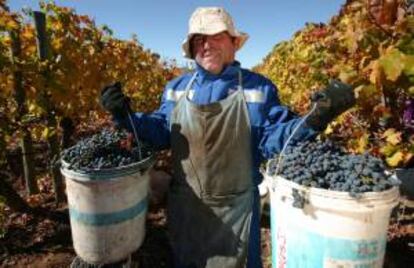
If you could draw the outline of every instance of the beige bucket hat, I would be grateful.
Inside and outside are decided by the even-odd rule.
[[[190,18],[189,23],[189,30],[187,36],[184,40],[182,44],[182,48],[184,56],[188,58],[192,59],[190,48],[190,41],[193,35],[198,34],[213,35],[219,33],[223,31],[227,31],[230,35],[239,39],[237,50],[241,48],[249,37],[248,34],[239,31],[235,29],[233,21],[229,13],[224,10],[224,8],[218,7],[198,7],[193,13]]]

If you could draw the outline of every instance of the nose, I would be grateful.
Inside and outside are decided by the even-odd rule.
[[[203,44],[203,48],[206,49],[210,48],[211,47],[210,42],[206,40]]]
[[[212,43],[211,45],[212,40],[209,36],[205,36],[204,40],[203,41],[203,46],[206,50],[206,48],[211,48]]]

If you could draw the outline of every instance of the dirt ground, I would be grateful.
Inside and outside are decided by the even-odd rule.
[[[40,268],[69,267],[75,255],[72,245],[70,229],[70,225],[64,220],[52,220],[45,218],[35,217],[28,215],[21,215],[11,213],[8,220],[9,225],[7,233],[0,241],[0,267],[27,267]],[[143,244],[139,250],[132,255],[133,261],[141,268],[163,268],[172,266],[172,259],[166,231],[166,220],[164,207],[156,206],[150,208],[147,219],[147,230],[146,237]],[[409,241],[406,239],[397,239],[388,243],[384,267],[389,268],[400,268],[413,267],[414,261],[414,250],[407,247]],[[270,245],[270,237],[269,220],[265,215],[262,219],[262,252],[264,267],[271,268]],[[55,210],[60,213],[66,213],[66,208],[59,208]]]
[[[67,205],[55,206],[51,183],[41,183],[41,193],[26,200],[34,207],[41,209],[38,213],[14,213],[6,208],[4,212],[6,221],[4,225],[6,230],[4,236],[0,238],[0,267],[17,267],[52,268],[69,267],[76,255],[72,246],[71,232],[70,228]],[[165,199],[156,199],[152,196],[147,216],[146,227],[146,236],[142,246],[132,255],[132,259],[138,268],[165,268],[172,267],[172,260],[171,249],[169,245],[166,227]],[[392,240],[388,242],[384,264],[384,268],[401,268],[414,267],[414,237],[402,236],[394,236]],[[271,268],[270,221],[267,215],[263,215],[261,224],[262,244],[262,257],[264,268]],[[24,185],[14,185],[18,189],[22,189]],[[398,230],[392,232],[399,234]],[[46,177],[44,181],[50,181]]]

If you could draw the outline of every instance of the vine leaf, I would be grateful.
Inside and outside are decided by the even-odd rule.
[[[387,162],[389,166],[394,167],[398,166],[404,159],[404,156],[403,152],[399,151],[395,153],[390,157],[386,158],[386,162]]]
[[[390,47],[389,49],[388,47],[386,54],[380,58],[380,64],[383,69],[387,79],[394,82],[398,79],[405,67],[405,59],[404,54],[402,54],[399,50],[392,47]]]
[[[369,143],[369,135],[368,133],[364,133],[358,140],[357,152],[362,153],[366,151]]]
[[[402,133],[395,130],[396,129],[390,128],[392,129],[389,129],[383,133],[382,138],[385,138],[386,142],[391,144],[394,145],[398,145],[402,140]]]
[[[383,70],[379,61],[377,60],[373,60],[369,65],[369,70],[370,68],[371,72],[369,76],[369,79],[372,84],[377,85],[381,84],[381,82],[383,74]]]
[[[404,67],[404,73],[408,76],[414,76],[414,55],[407,55],[405,56]]]
[[[412,96],[414,96],[414,86],[412,86],[408,89],[408,93]]]
[[[390,144],[386,144],[386,145],[380,148],[380,151],[384,156],[389,157],[393,155],[398,149],[397,147]]]

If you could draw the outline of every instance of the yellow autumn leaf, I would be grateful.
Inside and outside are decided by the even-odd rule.
[[[396,167],[404,160],[404,156],[403,152],[399,151],[398,151],[390,157],[386,158],[386,161],[390,167]]]
[[[19,24],[13,19],[10,19],[6,21],[5,24],[5,28],[8,30],[17,30],[19,28]]]
[[[404,68],[404,72],[407,76],[410,75],[414,75],[414,55],[405,55]]]
[[[61,48],[63,45],[63,40],[59,38],[55,38],[51,40],[51,44],[53,48],[57,50],[61,49]]]
[[[366,151],[367,149],[367,148],[369,141],[369,134],[365,133],[363,136],[358,139],[358,145],[356,149],[357,149],[357,152],[362,153]]]
[[[392,128],[387,130],[383,133],[382,137],[383,139],[384,137],[388,144],[389,143],[393,145],[398,145],[402,140],[402,136],[401,138],[402,133],[395,130],[395,129]]]
[[[393,155],[398,149],[397,147],[390,144],[388,144],[380,148],[380,153],[388,157],[389,156]]]
[[[353,81],[358,77],[358,73],[354,70],[353,69],[350,69],[346,70],[342,70],[339,75],[339,79],[343,82],[345,83],[352,84]]]
[[[411,86],[408,90],[408,92],[410,96],[414,96],[414,86]]]
[[[325,130],[324,133],[327,135],[332,134],[334,132],[332,127],[330,123]]]
[[[34,31],[29,28],[28,29],[27,27],[22,30],[21,35],[23,39],[28,39],[26,40],[34,39],[35,36]]]
[[[28,109],[29,113],[35,113],[36,109],[37,111],[37,107],[34,103],[30,103],[32,104],[29,104]]]
[[[401,74],[404,69],[405,55],[402,53],[397,49],[393,47],[389,47],[391,48],[388,48],[385,55],[381,57],[380,62],[380,64],[388,80],[395,82]]]
[[[382,70],[381,70],[379,62],[376,59],[374,62],[373,60],[369,66],[369,67],[371,71],[370,76],[369,74],[369,79],[372,84],[376,85],[380,83],[382,74]]]
[[[45,127],[47,128],[44,128],[43,132],[42,130],[41,138],[46,140],[49,136],[49,128]]]
[[[397,132],[392,135],[388,136],[386,139],[387,142],[393,145],[398,145],[402,140],[402,136],[401,138],[402,133],[401,132]]]
[[[63,25],[60,21],[56,21],[53,25],[54,30],[59,31],[63,29]]]

